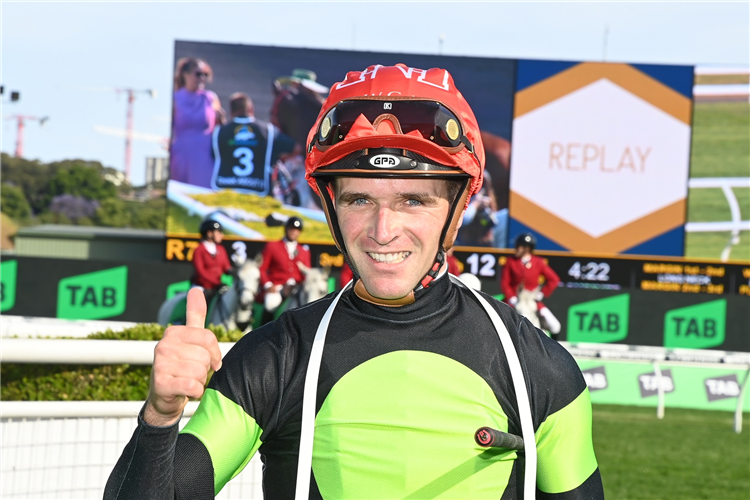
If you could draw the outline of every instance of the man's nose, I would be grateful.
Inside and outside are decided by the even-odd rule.
[[[397,238],[400,230],[400,214],[386,206],[382,206],[375,212],[373,224],[371,228],[370,237],[380,245],[386,245]]]

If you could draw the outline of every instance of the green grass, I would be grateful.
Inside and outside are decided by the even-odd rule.
[[[743,432],[737,435],[733,429],[733,413],[727,412],[673,409],[667,407],[664,420],[656,419],[655,409],[629,406],[594,405],[594,442],[605,491],[605,497],[609,500],[631,499],[636,500],[696,500],[700,499],[721,500],[747,500],[750,496],[750,414],[743,414]]]
[[[710,232],[708,233],[686,233],[685,253],[685,257],[690,258],[701,259],[705,258],[716,259],[720,258],[721,253],[728,243],[731,236],[730,232]],[[750,232],[744,230],[740,235],[740,240],[739,244],[732,246],[729,258],[730,261],[750,261]]]
[[[188,214],[187,210],[172,202],[168,202],[166,228],[167,233],[180,234],[197,234],[202,219],[200,216]]]
[[[698,189],[690,189],[688,197],[688,221],[694,222],[727,221],[731,220],[729,205],[721,189],[717,188],[702,188]],[[730,237],[730,232],[713,232],[709,233],[686,233],[686,257],[693,258],[719,258]],[[740,242],[731,249],[730,260],[750,260],[750,232],[744,230],[740,235]],[[750,220],[750,189],[740,188],[734,188],[733,191],[739,203],[742,220]]]
[[[693,135],[691,158],[691,177],[750,177],[750,103],[696,103],[694,112]],[[687,222],[731,221],[728,202],[719,188],[689,189]],[[685,250],[686,257],[718,259],[729,239],[729,233],[688,233],[686,237]],[[750,260],[750,232],[745,231],[740,234],[740,244],[733,247],[730,257],[733,260]],[[735,188],[734,192],[738,200],[743,221],[750,219],[750,189]]]
[[[735,103],[696,103],[694,110],[694,114],[691,159],[691,168],[690,177],[735,177],[750,176],[750,103]]]

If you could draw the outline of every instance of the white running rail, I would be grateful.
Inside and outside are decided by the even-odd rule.
[[[724,194],[730,208],[731,221],[707,222],[688,222],[685,226],[685,232],[730,232],[731,236],[721,255],[721,261],[726,262],[729,258],[733,246],[739,244],[741,231],[750,231],[750,220],[742,220],[740,207],[732,188],[750,188],[750,177],[729,177],[725,178],[692,178],[688,180],[688,188],[720,188]]]
[[[79,339],[25,339],[3,338],[0,353],[0,362],[7,363],[44,363],[67,364],[123,364],[150,365],[153,361],[155,341],[101,340]],[[235,343],[229,342],[220,342],[219,346],[223,357]]]
[[[0,468],[1,482],[0,496],[4,499],[101,499],[107,479],[136,426],[136,416],[144,402],[85,402],[0,402],[2,444]],[[262,463],[257,454],[241,473],[228,484],[216,498],[262,500]],[[180,424],[184,426],[197,407],[197,403],[190,403]]]

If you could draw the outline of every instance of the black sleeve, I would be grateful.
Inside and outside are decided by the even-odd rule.
[[[214,498],[213,483],[213,470],[211,460],[205,447],[195,436],[178,434],[178,423],[167,427],[153,427],[142,420],[142,411],[138,418],[138,426],[115,466],[107,481],[103,496],[104,500],[149,499],[195,499]]]

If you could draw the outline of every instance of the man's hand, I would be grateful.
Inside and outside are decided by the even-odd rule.
[[[162,426],[171,425],[178,421],[189,398],[200,398],[203,394],[210,369],[219,370],[222,356],[216,336],[210,331],[204,328],[206,312],[206,303],[203,293],[197,289],[191,289],[187,296],[186,326],[172,326],[167,328],[162,339],[155,348],[150,391],[143,418],[149,425]]]

